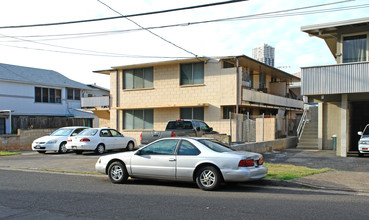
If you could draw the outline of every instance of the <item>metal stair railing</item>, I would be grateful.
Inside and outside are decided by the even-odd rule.
[[[308,121],[307,116],[307,111],[309,110],[305,109],[304,110],[304,111],[299,123],[297,130],[298,139],[300,140],[302,134],[307,121]]]

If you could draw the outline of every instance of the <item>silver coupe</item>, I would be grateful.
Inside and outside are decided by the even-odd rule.
[[[136,151],[126,152],[108,155],[100,157],[95,166],[96,170],[101,173],[107,174],[113,183],[125,183],[129,177],[136,178],[161,179],[179,181],[192,181],[197,183],[198,187],[204,190],[214,190],[218,188],[222,182],[241,182],[261,179],[267,175],[267,168],[263,164],[264,160],[261,154],[242,151],[236,151],[221,142],[214,139],[205,138],[183,137],[177,137],[175,138],[164,138],[156,141]]]

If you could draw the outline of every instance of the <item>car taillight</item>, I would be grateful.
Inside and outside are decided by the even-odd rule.
[[[240,160],[239,164],[237,165],[240,167],[247,167],[254,166],[255,162],[254,159],[246,159],[244,160]]]
[[[140,135],[140,141],[142,144],[142,132]]]
[[[72,142],[72,140],[73,139],[69,138],[68,137],[67,142]]]
[[[171,134],[171,137],[176,137],[175,133],[173,131]]]
[[[258,164],[259,165],[263,165],[264,161],[264,158],[262,156],[260,159],[259,157]]]
[[[79,140],[81,141],[79,142],[89,142],[91,140],[87,138],[83,138]]]

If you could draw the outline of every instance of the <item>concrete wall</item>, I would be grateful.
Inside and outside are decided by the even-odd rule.
[[[32,150],[31,147],[33,140],[40,137],[45,136],[51,133],[57,129],[30,129],[28,130],[18,129],[18,134],[16,135],[0,135],[0,151],[28,151]]]
[[[268,152],[274,150],[282,150],[288,148],[294,148],[297,146],[298,142],[298,138],[296,137],[287,137],[289,138],[278,139],[271,141],[260,142],[252,143],[248,143],[236,144],[232,145],[233,148],[237,150],[249,151],[252,152],[261,153]]]

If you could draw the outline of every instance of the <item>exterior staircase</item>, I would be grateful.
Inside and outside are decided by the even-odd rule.
[[[299,149],[318,149],[318,107],[316,106],[310,106],[308,112],[308,119],[304,127],[300,138],[297,147]]]

